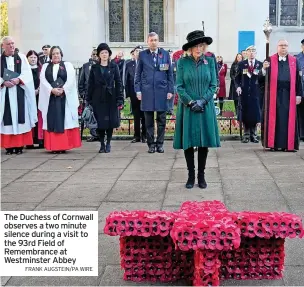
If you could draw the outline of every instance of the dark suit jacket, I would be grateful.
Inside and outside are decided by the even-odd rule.
[[[89,73],[90,75],[91,66],[96,63],[91,59],[86,63],[82,66],[79,78],[78,85],[78,90],[81,97],[85,98],[87,93],[88,87]]]
[[[156,67],[153,60],[152,52],[148,49],[143,51],[139,53],[138,63],[136,68],[135,81],[135,92],[142,92],[141,109],[143,111],[167,111],[167,94],[170,93],[174,94],[174,89],[173,72],[169,53],[165,50],[159,47],[157,56]]]
[[[136,67],[136,61],[134,60],[135,61],[130,61],[126,64],[125,73],[125,90],[127,99],[129,97],[131,98],[136,97],[136,93],[134,88],[134,84]]]
[[[45,64],[46,63],[50,61],[47,61],[47,59],[48,57],[43,55],[39,57],[39,61],[41,65]]]

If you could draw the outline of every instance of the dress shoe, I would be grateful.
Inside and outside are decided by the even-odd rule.
[[[157,152],[160,153],[164,153],[164,149],[161,145],[160,147],[157,147]]]
[[[106,148],[105,151],[106,153],[110,153],[111,151],[111,145],[110,144],[106,144]]]
[[[251,138],[250,142],[251,141],[253,143],[259,143],[259,140],[256,138]]]
[[[244,138],[242,141],[242,143],[249,143],[250,140],[248,138]]]
[[[105,146],[106,145],[102,144],[101,145],[99,152],[100,153],[105,153]]]
[[[131,142],[131,143],[135,143],[140,142],[140,139],[136,138],[134,138]]]
[[[33,145],[28,145],[27,144],[26,149],[34,149],[36,147]]]
[[[6,151],[6,155],[13,155],[14,151],[13,149],[7,149]]]
[[[143,137],[141,141],[143,142],[141,143],[146,143],[147,142],[146,138]]]
[[[23,148],[16,148],[15,151],[16,155],[20,155],[23,154]]]
[[[155,147],[154,146],[150,146],[148,152],[149,153],[155,153]]]

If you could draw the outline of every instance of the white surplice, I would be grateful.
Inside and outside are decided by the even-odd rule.
[[[79,102],[77,90],[75,70],[73,66],[70,62],[64,62],[66,68],[67,74],[67,80],[63,87],[66,97],[65,112],[65,116],[64,129],[71,129],[79,127],[78,112]],[[45,72],[47,67],[50,63],[45,63],[42,68],[40,76],[40,87],[38,109],[41,111],[43,120],[43,130],[47,130],[47,115],[49,103],[52,87],[45,77]],[[57,80],[57,76],[59,68],[59,64],[55,64],[53,68],[53,73],[54,81]]]
[[[25,100],[25,124],[18,124],[18,113],[17,90],[16,86],[9,88],[9,97],[12,120],[12,125],[8,126],[4,126],[3,118],[4,112],[6,87],[4,86],[1,90],[0,114],[1,126],[0,134],[13,135],[23,134],[29,132],[35,125],[38,120],[37,115],[37,111],[35,91],[32,72],[29,64],[25,55],[18,53],[21,60],[21,73],[18,78],[25,84],[19,86],[24,90]],[[11,57],[6,57],[7,69],[14,71],[14,57],[10,56]],[[0,78],[0,85],[4,82],[3,78]]]

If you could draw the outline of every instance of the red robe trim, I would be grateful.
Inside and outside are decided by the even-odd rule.
[[[33,142],[32,131],[22,134],[14,135],[1,134],[1,147],[4,148],[8,149],[9,148],[19,148],[23,147],[27,145],[33,145]]]
[[[269,107],[268,124],[268,148],[274,148],[275,140],[276,115],[276,104],[277,90],[278,68],[278,55],[276,54],[270,57],[271,74],[270,83]],[[295,133],[296,111],[296,88],[295,90],[296,84],[296,58],[290,55],[288,55],[289,66],[290,70],[290,104],[289,108],[288,131],[288,150],[294,150]]]
[[[44,133],[44,145],[46,150],[53,151],[63,151],[70,150],[74,148],[78,148],[81,147],[81,140],[80,135],[79,128],[72,128],[74,129],[70,129],[64,130],[64,133],[59,133],[49,132],[45,130]]]

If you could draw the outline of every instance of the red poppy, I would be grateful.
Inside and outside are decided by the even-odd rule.
[[[64,67],[62,66],[59,67],[61,68],[59,69],[64,70]]]

